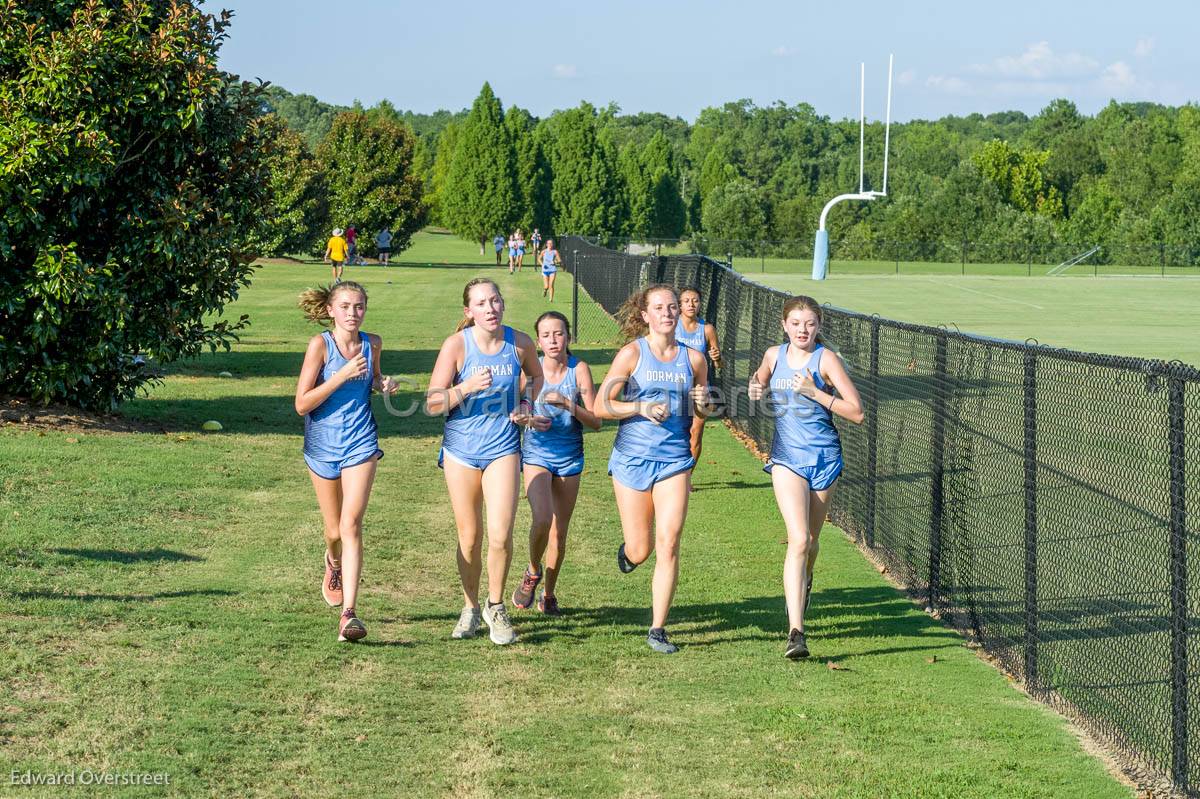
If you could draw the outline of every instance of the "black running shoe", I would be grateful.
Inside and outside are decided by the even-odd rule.
[[[807,646],[804,632],[800,631],[799,629],[793,628],[789,634],[785,651],[785,657],[794,660],[808,657],[810,653]]]
[[[648,645],[655,651],[664,654],[672,654],[678,652],[678,647],[669,641],[664,628],[650,628],[647,638]]]
[[[619,570],[623,573],[627,574],[633,571],[637,566],[637,565],[628,560],[625,554],[625,547],[623,543],[618,548],[616,557]]]

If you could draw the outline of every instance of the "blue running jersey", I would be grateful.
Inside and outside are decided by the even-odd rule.
[[[370,405],[370,396],[373,379],[372,350],[369,337],[360,331],[362,354],[369,366],[363,376],[346,381],[331,394],[316,408],[305,415],[304,454],[315,461],[344,461],[359,455],[369,456],[378,450],[377,426]],[[320,385],[332,378],[348,361],[339,350],[331,332],[325,330],[322,334],[326,347],[326,360],[315,385]]]
[[[575,370],[579,360],[571,354],[567,362],[567,373],[561,382],[553,384],[546,381],[534,407],[534,414],[551,418],[551,427],[545,431],[538,431],[530,427],[523,432],[522,445],[522,458],[528,462],[553,464],[562,461],[583,460],[583,428],[579,420],[566,409],[542,402],[543,397],[550,392],[557,392],[577,402],[581,400]]]
[[[789,344],[780,345],[776,364],[770,379],[769,398],[776,421],[770,456],[771,460],[789,465],[808,466],[817,464],[822,451],[828,448],[840,448],[840,439],[832,420],[832,414],[824,405],[792,390],[793,376],[807,368],[812,372],[815,386],[823,391],[828,390],[819,370],[820,360],[826,347],[818,344],[803,368],[793,369],[788,365],[787,356]]]
[[[453,382],[457,385],[487,367],[492,371],[492,386],[488,389],[471,395],[452,410],[445,424],[443,447],[461,459],[492,460],[519,450],[519,430],[509,417],[518,405],[521,366],[515,343],[514,331],[509,327],[504,327],[504,343],[497,355],[485,355],[476,344],[473,325],[462,330],[465,352],[463,366]]]
[[[696,350],[707,357],[708,347],[705,335],[705,328],[706,322],[702,319],[698,320],[698,325],[695,331],[690,333],[685,330],[682,317],[677,321],[676,330],[676,340],[693,349]]]
[[[620,421],[614,448],[629,456],[662,462],[681,461],[691,457],[690,442],[690,430],[692,422],[692,405],[689,393],[693,385],[693,374],[686,346],[679,346],[673,362],[660,362],[652,353],[646,338],[638,338],[639,356],[637,364],[624,386],[623,400],[633,402],[665,402],[668,406],[668,417],[661,423],[655,423],[640,414]]]
[[[554,260],[557,251],[552,250],[548,250],[543,253],[542,260],[542,270],[544,274],[552,274],[557,272],[557,267]]]

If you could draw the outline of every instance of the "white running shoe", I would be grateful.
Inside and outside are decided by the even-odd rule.
[[[465,606],[462,610],[458,621],[452,633],[452,639],[462,639],[473,638],[477,633],[480,624],[481,616],[480,608]]]
[[[494,605],[489,603],[484,605],[483,619],[489,628],[489,637],[494,644],[505,645],[513,643],[518,639],[504,604]]]

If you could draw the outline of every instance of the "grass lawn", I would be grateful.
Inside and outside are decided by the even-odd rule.
[[[7,577],[0,589],[4,655],[0,663],[0,754],[11,771],[45,773],[80,770],[169,773],[169,788],[113,788],[112,795],[793,797],[1124,797],[1132,794],[1082,747],[1062,718],[1028,699],[944,627],[895,592],[834,527],[825,530],[810,623],[811,660],[794,664],[781,658],[785,622],[781,586],[784,529],[761,465],[717,423],[710,424],[683,543],[682,576],[670,627],[681,653],[663,658],[646,648],[650,567],[620,576],[612,559],[621,534],[605,463],[615,428],[585,436],[588,462],[559,593],[567,615],[557,621],[515,611],[521,642],[509,647],[448,638],[461,604],[454,561],[455,530],[436,456],[441,424],[420,415],[400,419],[376,405],[384,451],[366,524],[366,565],[360,609],[371,635],[359,646],[335,643],[336,613],[319,598],[322,540],[316,502],[300,455],[302,427],[291,400],[305,342],[314,331],[293,305],[300,289],[328,277],[323,265],[263,266],[231,313],[250,313],[254,325],[237,349],[176,365],[165,383],[123,409],[124,416],[167,431],[138,433],[38,431],[11,424],[0,430],[0,559]],[[366,328],[384,337],[383,370],[416,383],[391,403],[399,408],[419,398],[440,343],[458,318],[461,287],[479,268],[408,266],[347,270],[371,291]],[[507,322],[526,329],[543,306],[537,275],[496,272],[509,303]],[[522,504],[516,524],[515,574],[527,550],[528,510]],[[579,348],[599,379],[612,350]],[[427,237],[428,263],[455,259],[448,236],[445,257]],[[10,790],[20,796],[58,796],[58,787]],[[569,277],[562,275],[558,308],[569,309]],[[198,433],[206,418],[223,422],[223,434]],[[856,307],[828,290],[842,284],[831,279],[820,299]]]
[[[749,274],[747,278],[792,293],[809,293],[823,303],[884,317],[923,324],[956,326],[961,331],[1017,340],[1035,338],[1042,344],[1094,352],[1174,360],[1200,365],[1200,340],[1195,335],[1195,319],[1200,317],[1200,280],[1121,277],[1088,279],[911,275],[889,276],[851,276],[834,274],[824,281],[814,281],[806,275]]]

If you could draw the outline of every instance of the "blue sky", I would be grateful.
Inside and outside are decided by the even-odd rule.
[[[539,116],[587,100],[600,106],[615,101],[624,112],[659,111],[693,121],[702,108],[746,97],[758,104],[807,102],[832,118],[857,117],[859,62],[867,62],[867,118],[883,115],[888,52],[896,55],[894,117],[901,120],[1014,109],[1035,113],[1054,97],[1069,97],[1086,113],[1094,113],[1111,98],[1179,104],[1200,101],[1200,1],[1072,2],[1009,0],[1003,3],[955,2],[731,2],[667,0],[556,3],[513,0],[504,3],[281,0],[206,0],[207,9],[229,8],[237,13],[221,59],[224,68],[248,78],[259,77],[332,103],[371,105],[386,97],[399,108],[422,112],[467,107],[487,79],[506,106],[517,104]]]

